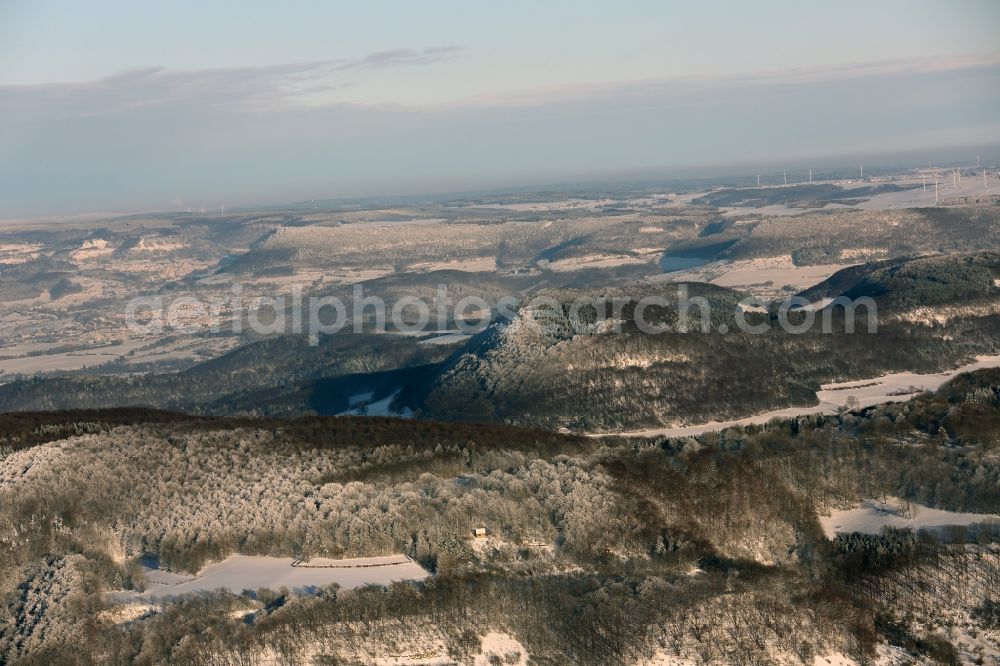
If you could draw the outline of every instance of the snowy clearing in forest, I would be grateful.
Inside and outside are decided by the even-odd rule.
[[[835,273],[850,266],[852,264],[829,264],[806,266],[795,266],[790,255],[731,262],[722,275],[712,280],[713,285],[735,288],[766,284],[779,288],[790,285],[798,289],[806,289],[827,279]]]
[[[307,593],[336,583],[346,590],[372,584],[383,585],[406,580],[423,580],[430,574],[415,562],[402,555],[338,560],[314,559],[303,563],[291,558],[233,555],[220,562],[208,565],[193,578],[169,584],[153,582],[165,578],[153,575],[147,577],[150,583],[147,590],[141,593],[135,591],[111,593],[110,598],[118,603],[142,600],[168,600],[182,595],[223,589],[235,594],[264,588],[274,590],[285,588],[296,593]]]
[[[879,534],[884,527],[918,529],[936,529],[954,526],[966,526],[978,523],[1000,522],[1000,516],[993,514],[962,513],[931,508],[921,505],[905,502],[897,498],[889,497],[884,501],[876,499],[865,500],[859,508],[833,511],[830,516],[820,516],[819,520],[827,537],[833,539],[838,533],[845,534],[857,532],[869,534]]]

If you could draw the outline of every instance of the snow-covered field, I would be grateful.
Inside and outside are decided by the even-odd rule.
[[[919,529],[937,529],[952,526],[965,526],[978,523],[991,522],[1000,522],[1000,515],[952,512],[913,504],[908,504],[896,498],[887,498],[886,502],[876,499],[865,500],[858,508],[833,511],[830,516],[820,516],[820,522],[827,537],[833,539],[839,533],[856,533],[879,534],[884,527]]]
[[[409,271],[431,271],[450,270],[466,272],[492,272],[496,270],[497,266],[495,257],[482,257],[465,260],[461,260],[438,262],[427,262],[410,265],[407,269]]]
[[[1000,367],[1000,355],[994,356],[978,356],[975,362],[950,371],[928,374],[905,372],[889,374],[875,379],[826,384],[817,393],[817,397],[821,404],[832,405],[839,408],[844,405],[847,397],[852,396],[857,399],[859,408],[889,402],[905,401],[916,393],[935,390],[945,383],[959,374],[989,368]]]
[[[41,244],[33,243],[4,243],[0,242],[0,265],[18,265],[37,259],[43,247]]]
[[[886,210],[891,209],[935,206],[935,196],[933,178],[929,176],[926,181],[926,191],[923,187],[899,192],[887,192],[873,196],[869,200],[858,204],[857,208]],[[994,176],[988,176],[985,186],[982,175],[975,176],[963,175],[957,185],[951,172],[943,171],[938,181],[939,197],[942,201],[949,198],[971,196],[987,193],[995,194],[1000,192],[1000,184]],[[920,177],[898,181],[899,184],[924,184]]]
[[[587,210],[596,210],[599,206],[615,203],[613,199],[568,199],[559,201],[543,202],[513,203],[506,204],[492,203],[484,207],[502,209],[519,212],[533,212],[558,211],[582,209]]]
[[[120,344],[61,353],[30,356],[0,360],[0,373],[19,374],[32,374],[38,372],[71,371],[105,364],[126,356],[130,352],[135,351],[149,342],[137,339]]]
[[[709,282],[715,285],[749,291],[759,296],[775,297],[784,293],[783,287],[790,286],[799,291],[815,285],[825,280],[838,271],[855,264],[831,264],[807,266],[796,266],[789,254],[745,260],[731,261],[727,260],[715,261],[691,268],[668,272],[649,279],[653,282]]]
[[[720,286],[737,288],[757,285],[770,284],[778,288],[789,284],[799,290],[807,288],[825,280],[838,271],[847,268],[851,264],[831,264],[799,267],[793,264],[790,256],[783,256],[733,262],[722,275],[712,280],[712,283]]]
[[[189,246],[185,243],[158,237],[145,237],[140,239],[138,243],[129,250],[133,253],[167,253],[185,249]]]
[[[79,248],[71,253],[71,258],[75,261],[81,262],[108,256],[114,253],[115,249],[106,239],[90,239],[83,242]]]
[[[409,219],[384,219],[364,220],[338,225],[342,228],[363,227],[388,227],[411,226],[434,225],[441,224],[449,221],[444,218],[413,218]]]
[[[539,262],[539,266],[558,272],[581,270],[595,268],[608,268],[626,265],[649,263],[656,257],[640,257],[629,255],[618,255],[597,254],[558,260],[550,262]]]
[[[111,600],[118,602],[131,602],[141,600],[166,600],[186,594],[224,589],[237,594],[247,590],[255,591],[261,588],[277,590],[283,587],[293,592],[306,593],[313,589],[329,586],[335,583],[346,589],[373,584],[385,585],[396,581],[421,580],[429,576],[428,572],[411,560],[402,555],[341,560],[311,560],[301,565],[293,566],[297,561],[292,558],[282,558],[234,555],[204,568],[193,578],[156,570],[147,574],[148,589],[141,593],[134,591],[112,593]]]
[[[826,210],[851,207],[874,210],[885,210],[924,207],[934,207],[936,203],[933,177],[927,176],[925,190],[923,180],[918,176],[893,180],[893,184],[904,186],[909,185],[922,185],[915,188],[897,192],[886,192],[870,196],[862,195],[866,200],[854,204],[828,203],[822,208]],[[938,195],[941,201],[951,198],[973,196],[986,193],[993,194],[1000,192],[1000,183],[995,176],[989,175],[985,183],[981,174],[975,176],[963,175],[960,182],[956,183],[951,172],[942,170],[938,183]],[[762,215],[777,216],[802,214],[806,209],[775,204],[757,208],[751,207],[735,206],[723,208],[726,216],[731,216],[756,213]],[[858,187],[881,184],[873,181],[873,183],[853,183]],[[847,184],[845,187],[850,195],[852,184]],[[816,181],[826,183],[839,181]]]
[[[960,374],[988,368],[1000,367],[1000,355],[990,356],[979,356],[975,362],[952,370],[939,373],[921,374],[906,372],[889,374],[876,378],[823,385],[817,395],[818,404],[808,407],[793,407],[769,411],[741,419],[726,421],[711,421],[703,424],[621,432],[589,433],[593,436],[617,435],[641,437],[677,437],[690,436],[737,426],[758,425],[780,418],[791,418],[814,414],[834,414],[841,410],[852,396],[856,401],[856,407],[866,407],[882,403],[906,401],[917,393],[935,390],[948,381]]]

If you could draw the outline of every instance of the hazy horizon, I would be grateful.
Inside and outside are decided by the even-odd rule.
[[[98,10],[36,3],[7,5],[0,15],[0,218],[110,211],[232,207],[302,200],[485,190],[675,169],[804,164],[809,158],[859,156],[995,145],[1000,138],[1000,57],[995,47],[1000,9],[993,3],[969,2],[945,8],[936,3],[841,4],[827,9],[779,2],[752,8],[733,3],[673,9],[643,2],[613,9],[588,3],[539,7],[528,22],[523,11],[440,5],[422,10],[402,5],[372,9],[303,5],[278,9],[248,3],[238,15],[186,5],[153,15],[121,3]],[[702,44],[707,25],[716,39]],[[744,26],[756,18],[752,35]]]
[[[306,198],[283,197],[279,195],[250,197],[245,201],[176,206],[125,206],[59,211],[20,215],[0,215],[0,221],[9,223],[51,221],[176,212],[199,213],[203,206],[205,214],[217,214],[223,204],[227,212],[304,206],[308,204],[407,203],[438,201],[454,197],[552,191],[582,188],[600,189],[633,184],[654,185],[688,184],[695,186],[708,181],[722,187],[729,182],[761,175],[762,185],[777,185],[786,174],[790,185],[806,183],[811,169],[816,180],[823,180],[830,173],[836,173],[838,178],[849,178],[860,165],[864,167],[866,176],[877,174],[880,170],[913,169],[932,166],[939,169],[975,168],[977,160],[986,168],[996,168],[1000,163],[1000,143],[929,147],[911,150],[876,153],[846,153],[797,157],[792,159],[721,164],[634,167],[609,171],[569,172],[536,179],[525,178],[455,189],[411,189],[387,187],[346,193],[317,194]]]

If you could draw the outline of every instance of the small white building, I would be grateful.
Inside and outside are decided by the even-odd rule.
[[[486,527],[478,527],[473,530],[473,534],[474,538],[479,539],[485,539],[487,535]]]

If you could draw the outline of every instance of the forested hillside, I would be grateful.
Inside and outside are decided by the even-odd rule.
[[[881,304],[896,309],[989,301],[995,300],[1000,272],[1000,253],[993,251],[976,253],[883,261],[850,268],[839,272],[827,280],[803,292],[802,296],[814,301],[824,297],[873,298]]]
[[[766,218],[752,228],[748,235],[726,253],[727,257],[738,259],[790,254],[798,265],[830,264],[844,261],[873,260],[938,253],[970,252],[1000,246],[1000,206],[952,208],[921,208],[901,210],[834,210],[813,212],[795,216]]]
[[[95,408],[113,406],[140,406],[212,414],[255,413],[262,415],[320,413],[332,414],[347,410],[350,396],[369,391],[388,394],[399,387],[379,374],[389,371],[406,370],[442,361],[449,353],[447,346],[419,344],[413,337],[345,333],[325,337],[314,347],[304,335],[277,336],[248,344],[218,358],[197,365],[186,371],[127,376],[89,375],[21,380],[0,386],[0,411]]]
[[[458,663],[470,662],[484,634],[492,630],[515,635],[536,663],[637,663],[658,654],[716,663],[758,664],[838,653],[861,659],[882,644],[934,659],[974,659],[996,646],[995,610],[1000,568],[997,526],[915,534],[908,531],[826,538],[817,517],[868,498],[894,496],[915,504],[957,511],[1000,513],[1000,370],[961,376],[934,395],[833,417],[810,417],[683,439],[603,441],[502,427],[376,419],[230,420],[116,412],[10,415],[0,425],[0,660],[27,663],[240,663],[277,655],[291,661],[324,655],[334,662],[381,654],[415,654],[435,643]],[[135,559],[152,553],[173,570],[189,571],[232,552],[289,556],[407,553],[436,574],[426,582],[299,596],[280,590],[243,595],[217,592],[149,608],[123,624],[102,593],[147,585]],[[472,543],[471,528],[483,525],[491,536],[481,544]]]
[[[740,332],[736,319],[742,292],[704,284],[688,285],[689,298],[705,298],[710,306],[709,333],[702,332],[701,309],[692,306],[688,331],[679,331],[677,307],[652,307],[644,314],[650,322],[668,325],[669,332],[651,335],[636,327],[634,306],[641,298],[658,297],[677,303],[677,285],[665,284],[573,289],[557,286],[523,294],[524,299],[550,300],[548,306],[524,305],[512,322],[501,320],[463,346],[423,345],[412,337],[344,333],[322,337],[320,346],[311,346],[305,336],[280,336],[255,342],[182,372],[128,376],[84,376],[22,380],[0,386],[0,411],[125,406],[143,406],[205,414],[302,415],[346,412],[351,397],[371,392],[377,400],[401,390],[396,406],[414,408],[418,417],[454,420],[477,420],[592,431],[635,429],[742,417],[787,406],[815,404],[815,392],[826,382],[867,378],[898,371],[934,372],[956,367],[981,354],[1000,354],[1000,260],[994,251],[969,254],[885,261],[848,268],[801,294],[811,302],[826,297],[873,298],[877,304],[878,330],[870,335],[864,306],[857,311],[854,333],[848,333],[841,307],[830,315],[830,333],[822,331],[823,313],[806,333],[790,334],[780,326],[774,305],[769,312],[746,312],[745,321],[767,328],[762,335]],[[613,315],[612,302],[623,301],[622,320],[597,325],[595,309],[581,310],[595,318],[594,325],[578,330],[569,319],[570,304],[581,296],[609,304],[602,315]],[[474,294],[494,302],[513,281],[464,276],[453,281],[457,294]],[[411,292],[432,299],[435,278],[380,280],[377,293],[388,298]],[[791,323],[801,322],[803,313],[790,313]]]
[[[830,314],[830,332],[822,332],[822,313],[805,333],[789,333],[779,325],[774,305],[768,313],[747,312],[744,319],[752,325],[766,324],[763,334],[741,332],[734,318],[740,293],[708,285],[690,285],[689,296],[706,298],[711,310],[708,333],[701,332],[701,310],[692,306],[688,332],[677,332],[677,307],[647,311],[652,321],[670,326],[668,333],[644,334],[626,306],[620,333],[600,327],[578,332],[571,327],[569,305],[580,292],[566,291],[545,292],[564,307],[524,308],[510,325],[498,325],[457,353],[431,382],[414,390],[414,402],[431,418],[492,420],[522,424],[599,431],[639,428],[742,417],[783,406],[816,404],[815,392],[826,382],[868,378],[899,371],[933,372],[957,366],[978,354],[1000,353],[1000,291],[995,280],[999,264],[995,252],[872,264],[846,270],[803,294],[812,302],[828,296],[873,297],[877,304],[878,330],[869,334],[866,307],[857,309],[854,333],[848,333],[842,307]],[[606,290],[588,295],[610,304],[615,297],[634,303],[653,294],[677,303],[675,285],[639,290]],[[949,306],[939,318],[925,305],[937,302]],[[800,324],[806,315],[790,313],[790,323]]]

